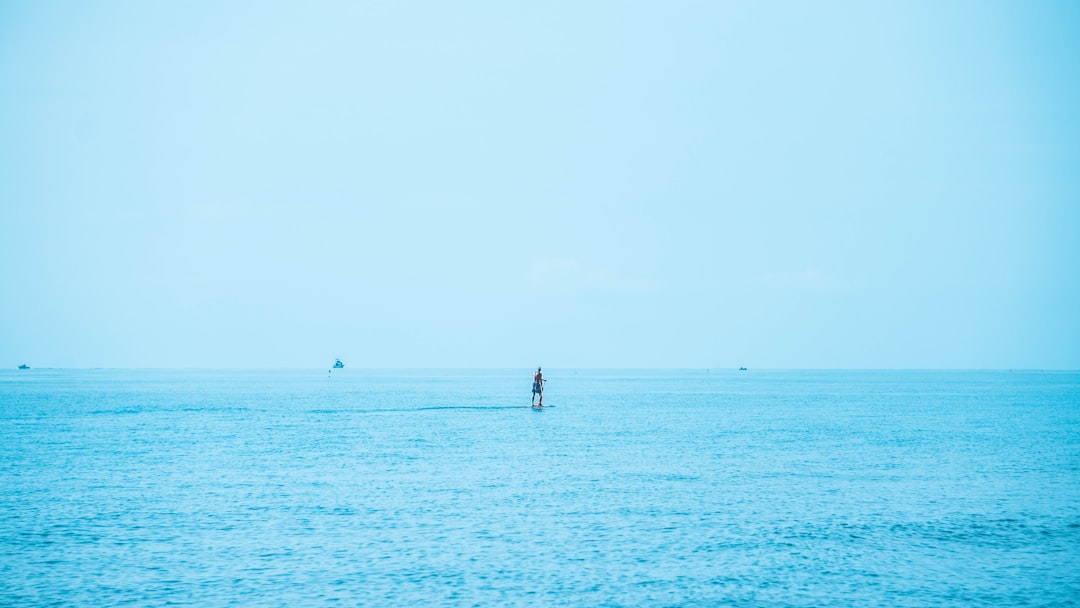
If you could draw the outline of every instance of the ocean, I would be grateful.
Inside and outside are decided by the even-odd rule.
[[[531,370],[346,370],[332,371],[9,370],[0,372],[0,606],[1059,606],[1080,604],[1080,374],[1076,372],[973,371],[549,370],[543,411],[530,409]]]

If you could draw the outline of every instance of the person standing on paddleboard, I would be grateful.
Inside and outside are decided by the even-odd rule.
[[[538,369],[534,372],[533,381],[532,392],[533,408],[538,405],[534,402],[539,394],[539,406],[542,407],[543,389],[544,380],[540,366]]]

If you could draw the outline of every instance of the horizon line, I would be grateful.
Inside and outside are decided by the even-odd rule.
[[[988,371],[1011,372],[1080,372],[1080,368],[1028,367],[844,367],[698,367],[672,366],[627,366],[605,367],[581,366],[552,366],[547,369],[561,371],[576,370],[599,371],[803,371],[919,371],[966,372]],[[348,370],[373,371],[490,371],[531,370],[532,366],[466,367],[410,366],[357,366],[338,368],[282,366],[246,367],[152,366],[131,367],[119,366],[73,366],[67,367],[49,366],[21,368],[14,366],[0,369],[23,372],[36,370],[71,371],[109,370],[124,371],[320,371],[324,369],[341,373]]]

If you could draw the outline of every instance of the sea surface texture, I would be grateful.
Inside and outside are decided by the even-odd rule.
[[[0,372],[0,606],[328,606],[1058,606],[1080,604],[1080,374],[1044,372],[550,370],[544,411],[530,409],[531,371],[152,371],[38,369]]]

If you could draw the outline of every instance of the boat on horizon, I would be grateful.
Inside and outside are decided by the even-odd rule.
[[[335,362],[333,366],[334,369],[341,369],[345,367],[344,365],[340,359],[335,359]]]
[[[27,370],[31,368],[28,365],[24,364],[20,364],[18,367],[19,370]]]

